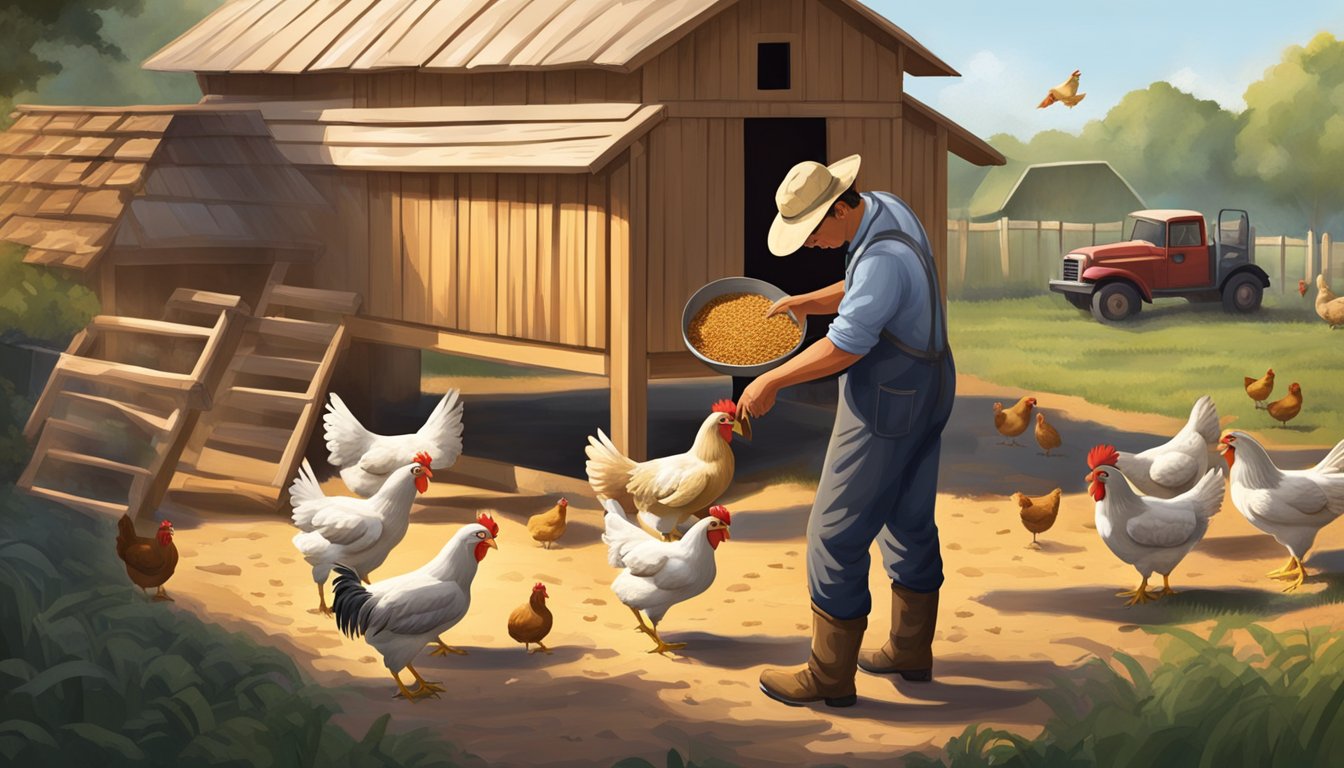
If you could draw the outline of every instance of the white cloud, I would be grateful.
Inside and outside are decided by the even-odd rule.
[[[1246,107],[1243,96],[1247,86],[1252,78],[1245,77],[1243,73],[1234,74],[1223,72],[1212,74],[1201,72],[1187,66],[1164,78],[1173,86],[1198,98],[1215,101],[1225,109],[1235,112],[1243,111]]]

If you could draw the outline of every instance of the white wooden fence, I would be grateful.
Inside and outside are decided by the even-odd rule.
[[[1122,241],[1127,222],[1110,222],[1090,224],[1049,221],[1018,221],[1005,218],[990,222],[976,223],[954,220],[948,221],[948,296],[957,299],[970,299],[1028,295],[1048,292],[1048,281],[1059,277],[1062,256],[1076,248]],[[1310,230],[1303,237],[1275,236],[1255,236],[1256,261],[1270,276],[1272,293],[1286,293],[1297,290],[1297,280],[1302,279],[1313,285],[1316,274],[1323,272],[1330,278],[1344,268],[1344,243],[1333,243],[1328,232],[1317,239]]]

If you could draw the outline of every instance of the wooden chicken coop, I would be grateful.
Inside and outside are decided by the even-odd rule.
[[[1004,161],[988,144],[903,92],[904,76],[956,76],[954,70],[889,21],[853,0],[232,0],[145,62],[147,69],[195,73],[204,95],[201,104],[165,110],[167,125],[248,118],[264,129],[242,154],[219,145],[215,161],[264,173],[231,177],[228,200],[278,214],[267,243],[224,242],[243,226],[211,209],[212,240],[195,239],[189,248],[138,238],[140,218],[123,216],[116,235],[70,244],[81,264],[70,263],[26,230],[34,219],[83,224],[76,211],[13,209],[9,199],[42,187],[26,164],[74,151],[32,138],[50,131],[37,107],[23,114],[2,147],[25,166],[0,165],[0,181],[13,191],[0,205],[0,237],[30,245],[29,260],[89,270],[107,309],[152,318],[177,290],[224,292],[242,302],[219,317],[243,316],[242,350],[252,349],[272,306],[308,289],[302,309],[325,311],[306,355],[258,354],[262,361],[230,364],[213,390],[241,396],[236,412],[276,410],[274,376],[314,376],[280,421],[258,416],[245,423],[221,422],[210,402],[195,411],[196,435],[179,448],[188,481],[169,481],[172,488],[229,495],[229,478],[209,468],[210,449],[268,445],[274,478],[290,473],[298,456],[277,430],[307,437],[331,375],[383,398],[419,393],[419,352],[426,350],[605,376],[610,382],[610,434],[634,458],[644,457],[648,382],[654,378],[716,375],[683,350],[679,317],[688,295],[709,280],[745,273],[799,291],[838,280],[837,260],[769,257],[765,244],[776,186],[794,162],[863,154],[859,188],[893,191],[909,202],[923,221],[945,272],[947,152],[984,166]],[[260,467],[244,485],[263,507],[279,496]],[[133,212],[149,185],[126,170],[122,194]],[[85,121],[75,126],[97,143],[113,135],[117,126]],[[210,195],[174,172],[175,194]],[[346,340],[361,350],[338,363],[335,354]],[[246,380],[245,367],[273,376]],[[102,149],[97,156],[116,163],[116,150]],[[173,161],[171,146],[153,156]]]

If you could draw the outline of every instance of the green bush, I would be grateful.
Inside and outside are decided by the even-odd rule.
[[[11,483],[18,475],[29,457],[29,449],[22,434],[22,428],[31,410],[31,403],[17,394],[13,384],[0,373],[0,483]]]
[[[27,766],[226,766],[452,766],[459,753],[424,732],[388,735],[385,715],[358,741],[331,721],[338,708],[328,693],[306,682],[289,656],[146,599],[130,584],[114,554],[112,525],[0,490],[0,614],[6,618],[0,625],[0,764]]]
[[[0,333],[13,334],[62,346],[99,311],[99,302],[92,290],[67,278],[56,270],[23,264],[24,249],[10,244],[0,244]]]
[[[908,757],[906,768],[994,766],[1105,766],[1113,768],[1147,768],[1159,766],[1256,766],[1337,766],[1344,751],[1344,632],[1321,628],[1278,635],[1256,624],[1246,628],[1259,650],[1252,653],[1239,652],[1224,627],[1216,628],[1208,640],[1182,629],[1156,630],[1170,637],[1156,668],[1150,673],[1132,657],[1116,652],[1113,664],[1096,660],[1076,679],[1062,680],[1042,697],[1054,714],[1040,735],[1031,740],[1008,732],[972,726],[961,736],[951,740],[940,757]]]

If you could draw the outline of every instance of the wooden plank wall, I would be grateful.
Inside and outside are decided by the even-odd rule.
[[[836,13],[829,3],[812,0],[742,0],[646,64],[643,70],[643,96],[646,102],[705,101],[812,101],[899,102],[903,81],[896,51],[884,46]],[[758,92],[756,88],[756,43],[764,41],[790,41],[794,46],[791,90]]]
[[[657,126],[649,136],[648,186],[648,346],[650,352],[684,351],[680,325],[682,309],[692,293],[707,282],[724,277],[742,274],[743,204],[743,121],[739,119],[671,119]]]
[[[624,74],[594,70],[572,71],[448,74],[406,71],[345,75],[221,74],[200,76],[201,90],[208,95],[250,96],[304,100],[350,99],[353,107],[452,106],[474,106],[504,104],[623,102],[641,102],[641,77],[638,73]]]
[[[360,292],[364,299],[363,315],[441,328],[597,349],[607,348],[609,175],[432,174],[372,173],[326,171],[309,173],[315,185],[333,205],[333,214],[323,228],[330,236],[321,266],[313,272],[315,286]]]

